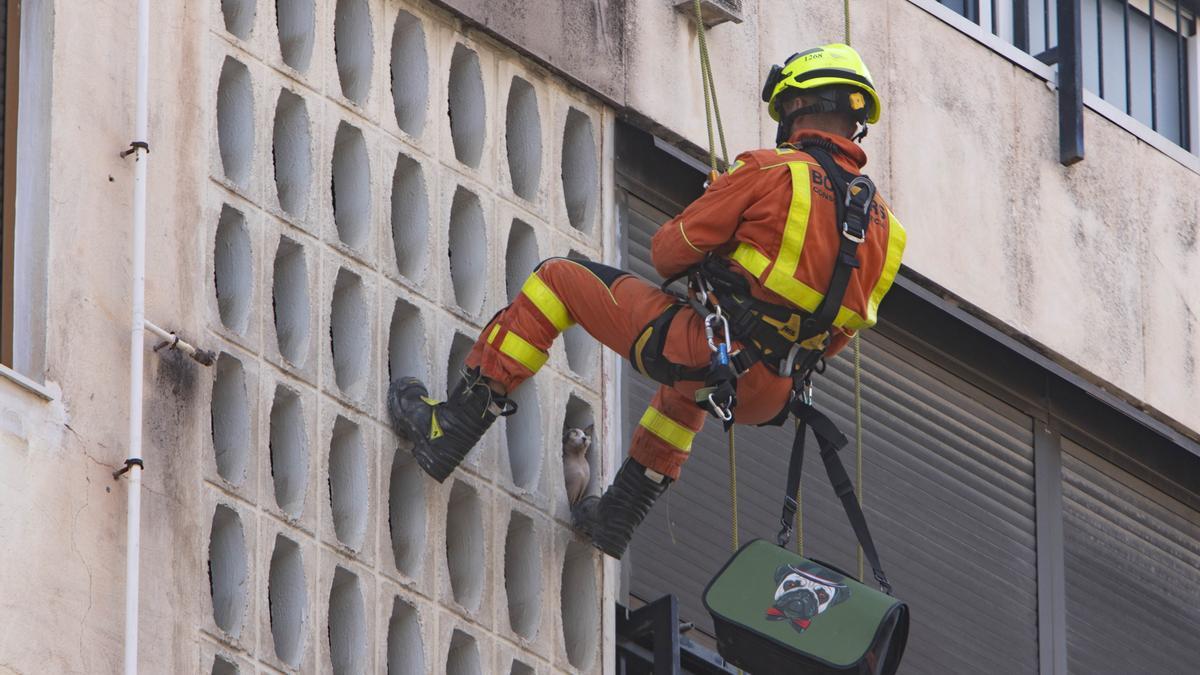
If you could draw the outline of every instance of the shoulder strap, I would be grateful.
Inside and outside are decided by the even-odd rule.
[[[811,427],[819,445],[821,457],[830,481],[840,501],[881,590],[890,595],[891,587],[883,570],[863,513],[854,492],[853,485],[837,453],[839,449],[847,445],[847,439],[827,416],[801,401],[792,407],[799,422],[793,444],[789,464],[786,491],[781,519],[782,528],[777,539],[778,546],[786,547],[792,535],[792,523],[798,507],[795,497],[800,486],[806,431]]]
[[[838,229],[840,234],[839,248],[832,275],[821,303],[803,324],[798,342],[802,342],[829,330],[838,315],[853,270],[859,267],[857,248],[865,239],[869,222],[869,213],[876,191],[874,184],[867,176],[856,176],[847,181],[844,169],[838,166],[823,143],[804,143],[801,148],[815,159],[829,178],[834,187]]]

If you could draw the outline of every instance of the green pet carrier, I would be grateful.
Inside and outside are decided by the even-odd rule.
[[[778,545],[759,539],[748,543],[735,553],[706,588],[703,600],[714,621],[720,653],[726,661],[755,675],[786,673],[889,675],[897,670],[907,641],[909,618],[907,604],[893,597],[849,477],[836,453],[847,441],[826,416],[801,403],[794,408],[800,422],[793,445]],[[799,488],[806,428],[811,427],[820,447],[821,458],[881,590],[875,590],[829,564],[806,558],[786,549],[797,507],[795,496]]]

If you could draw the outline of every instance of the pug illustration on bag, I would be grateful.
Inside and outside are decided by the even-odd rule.
[[[809,628],[813,619],[830,608],[849,599],[851,590],[842,582],[843,576],[807,561],[794,565],[782,565],[776,570],[775,579],[777,586],[774,596],[774,603],[766,612],[766,619],[774,621],[787,621],[798,632],[802,633]]]

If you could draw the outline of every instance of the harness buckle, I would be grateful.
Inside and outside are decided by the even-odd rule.
[[[813,385],[810,378],[806,378],[803,383],[801,391],[801,400],[806,406],[811,406],[813,402]]]
[[[858,176],[848,183],[844,204],[847,214],[842,226],[842,233],[845,238],[857,244],[861,244],[865,241],[867,218],[871,206],[874,200],[875,188],[873,182],[864,176]],[[851,221],[855,221],[855,227],[851,227]],[[859,199],[860,195],[865,198]]]
[[[844,222],[842,228],[842,235],[848,240],[857,244],[861,244],[865,242],[865,231],[860,229],[857,234],[851,231],[848,220]]]

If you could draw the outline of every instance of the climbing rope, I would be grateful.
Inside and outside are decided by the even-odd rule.
[[[695,17],[697,28],[702,84],[704,93],[710,169],[711,168],[710,180],[714,180],[719,172],[714,141],[714,125],[720,145],[723,163],[728,166],[728,153],[722,125],[716,91],[707,44],[705,28],[700,0],[694,0]]]
[[[861,508],[863,491],[863,440],[861,376],[861,332],[856,332],[854,339],[854,399],[855,421],[856,457],[856,496]],[[861,544],[857,548],[858,579],[864,579],[864,556]]]
[[[736,552],[739,547],[739,532],[737,498],[737,482],[736,455],[734,435],[734,427],[730,426],[728,432],[729,454],[729,466],[731,506],[731,542],[732,550]]]
[[[794,529],[796,541],[796,548],[798,555],[803,556],[804,541],[802,507],[802,482],[797,486],[796,503],[796,512],[795,516]],[[798,418],[795,422],[796,434],[800,432],[800,422]]]
[[[844,43],[849,46],[851,41],[850,5],[850,0],[843,0],[844,20]]]
[[[719,140],[724,165],[728,166],[728,153],[717,99],[715,82],[712,73],[700,0],[694,0],[695,18],[697,30],[702,84],[704,95],[708,141],[709,162],[711,171],[709,181],[715,180],[719,172],[715,144]],[[736,470],[736,456],[734,430],[731,425],[728,432],[731,517],[731,544],[734,551],[739,548],[737,487]]]
[[[854,335],[854,401],[855,423],[856,463],[856,478],[855,482],[856,496],[861,509],[863,498],[863,441],[861,371],[861,330]],[[844,44],[851,45],[851,23],[850,0],[843,0],[844,22]],[[864,554],[860,544],[856,552],[858,576],[860,580],[864,579]]]

